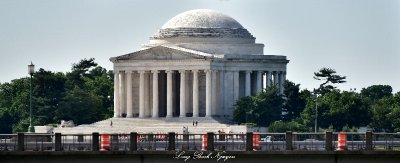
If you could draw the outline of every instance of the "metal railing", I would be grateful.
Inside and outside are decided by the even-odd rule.
[[[293,133],[293,150],[310,150],[317,151],[326,150],[325,147],[326,146],[325,141],[326,140],[325,135],[327,134],[323,133]]]
[[[154,150],[152,151],[159,150],[167,150],[168,144],[168,135],[166,134],[138,134],[138,138],[137,142],[138,146],[138,150]],[[126,138],[130,141],[130,140],[127,136]]]
[[[373,150],[393,150],[400,151],[400,133],[374,133],[373,136]]]
[[[61,150],[64,151],[91,151],[92,149],[92,135],[90,134],[63,134],[65,135],[61,135]]]
[[[230,133],[230,134],[221,133],[219,134],[215,134],[214,137],[214,150],[219,151],[244,151],[246,147],[246,135],[244,134],[234,134]]]
[[[0,134],[0,151],[15,151],[17,148],[17,134]]]
[[[54,146],[53,139],[54,134],[24,134],[24,138],[23,136],[24,142],[24,149],[34,151],[52,151]],[[17,136],[18,138],[18,135]]]
[[[59,134],[61,133],[49,134],[21,133],[15,134],[0,134],[0,151],[97,151],[101,150],[120,151],[198,151],[203,150],[202,145],[206,150],[217,151],[278,151],[295,150],[318,151],[331,151],[337,149],[338,133],[334,132],[316,133],[298,133],[294,132],[278,133],[250,133],[252,132],[237,134],[233,133],[225,134],[226,133],[187,134],[168,133],[147,134],[131,132],[133,133],[109,134],[108,148],[102,148],[101,134],[97,133],[87,134]],[[370,132],[362,133],[348,132],[344,133],[347,141],[346,146],[346,150],[357,151],[363,150],[390,151],[400,151],[400,133],[374,133]]]
[[[286,150],[286,134],[284,133],[260,133],[260,150],[263,151],[277,151]]]

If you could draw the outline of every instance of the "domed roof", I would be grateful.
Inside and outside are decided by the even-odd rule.
[[[243,26],[238,22],[234,19],[224,14],[214,10],[206,9],[195,9],[197,10],[192,10],[181,13],[171,19],[166,23],[162,26],[162,29],[175,28],[218,28],[239,29],[243,29]]]
[[[192,10],[181,13],[171,19],[166,23],[162,27],[151,39],[164,39],[177,37],[194,38],[244,38],[255,39],[242,25],[232,18],[217,11],[208,9],[195,9],[197,10]]]

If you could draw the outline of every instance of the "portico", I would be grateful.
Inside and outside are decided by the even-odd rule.
[[[191,58],[184,61],[164,60],[135,60],[137,53],[133,53],[120,58],[117,65],[122,65],[114,67],[114,78],[115,84],[114,95],[114,114],[115,117],[139,118],[180,117],[200,117],[221,116],[230,117],[234,103],[239,97],[254,95],[262,90],[263,85],[269,85],[272,81],[279,89],[283,91],[283,82],[285,79],[285,71],[266,67],[261,69],[264,64],[260,64],[260,68],[249,69],[249,67],[242,70],[232,67],[223,66],[223,63],[215,63],[215,66],[211,60]],[[178,52],[173,49],[165,47],[156,47],[143,51],[149,55],[155,55],[157,50],[171,51]],[[251,63],[240,63],[243,64],[253,64]],[[177,58],[180,54],[175,54]],[[139,65],[147,65],[142,67]]]

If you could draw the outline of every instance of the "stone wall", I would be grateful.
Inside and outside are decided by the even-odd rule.
[[[209,152],[204,152],[201,158],[199,153],[195,154],[187,151],[184,153],[172,151],[140,151],[136,152],[0,152],[1,163],[48,163],[52,162],[63,163],[110,163],[145,163],[156,163],[160,162],[167,163],[181,163],[185,162],[184,159],[188,158],[187,162],[217,162],[217,159],[220,158],[219,162],[237,163],[242,162],[258,162],[279,163],[283,162],[288,163],[297,163],[301,162],[312,163],[322,163],[326,162],[333,163],[351,163],[360,162],[364,163],[387,162],[400,162],[400,151],[325,151],[278,151],[256,152],[233,152],[215,151],[208,157]]]

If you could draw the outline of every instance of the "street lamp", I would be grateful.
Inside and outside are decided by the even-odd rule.
[[[318,95],[319,94],[315,93],[315,98],[316,96],[315,101],[315,132],[316,134],[318,130],[317,127],[318,127],[317,124],[318,112],[317,105],[318,107],[317,103]]]
[[[28,72],[30,75],[30,116],[29,121],[30,121],[29,125],[30,124],[28,128],[28,132],[34,132],[34,127],[32,125],[32,77],[34,73],[34,71],[35,65],[31,62],[30,66],[29,64],[28,67]]]

